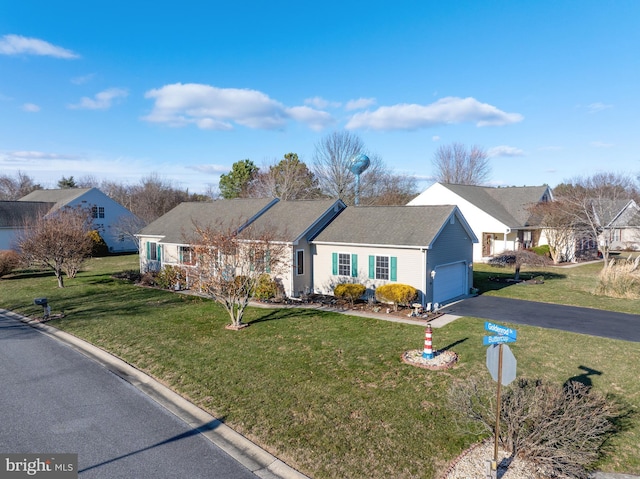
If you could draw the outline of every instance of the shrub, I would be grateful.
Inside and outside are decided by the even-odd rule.
[[[349,283],[343,283],[335,286],[334,291],[334,295],[338,298],[346,300],[353,306],[355,301],[364,295],[366,288],[363,284]]]
[[[254,293],[256,299],[263,300],[268,300],[273,298],[277,296],[278,292],[278,285],[276,281],[271,278],[269,274],[261,274],[258,279],[256,287]]]
[[[417,297],[417,290],[412,286],[404,284],[387,284],[381,286],[376,289],[376,297],[379,301],[386,302],[393,302],[395,311],[398,311],[398,305],[407,305]]]
[[[109,251],[108,247],[106,243],[100,234],[98,230],[91,230],[88,234],[92,242],[91,255],[95,257],[103,257],[108,255]]]
[[[186,287],[186,275],[184,269],[174,266],[169,265],[164,267],[161,271],[156,274],[155,281],[160,288],[175,290],[173,289],[180,289]]]
[[[513,455],[531,460],[552,477],[588,478],[587,471],[599,458],[604,443],[616,430],[616,422],[623,417],[625,411],[619,404],[580,382],[572,381],[563,386],[546,383],[541,380],[520,379],[504,391],[501,402],[500,441]],[[450,404],[478,426],[474,432],[480,434],[488,432],[495,433],[495,383],[476,378],[471,378],[453,385],[450,391]]]
[[[550,250],[550,246],[548,245],[540,245],[531,248],[531,251],[540,256],[544,256],[550,258],[551,256]]]
[[[20,255],[16,252],[12,250],[4,250],[0,252],[0,277],[4,276],[10,273],[19,266],[20,262]]]
[[[612,297],[628,299],[640,299],[640,255],[634,260],[630,259],[626,260],[622,259],[611,259],[608,265],[600,273],[596,293]]]

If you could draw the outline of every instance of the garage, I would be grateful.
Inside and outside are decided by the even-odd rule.
[[[441,304],[446,303],[453,299],[467,294],[468,290],[467,282],[468,282],[466,262],[459,262],[435,267],[435,275],[433,281],[433,302]]]

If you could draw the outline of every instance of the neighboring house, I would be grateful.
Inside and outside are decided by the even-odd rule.
[[[93,227],[98,231],[105,242],[110,252],[114,253],[137,252],[138,248],[135,240],[123,232],[121,227],[130,219],[135,217],[129,210],[96,188],[71,188],[67,189],[35,190],[14,203],[33,203],[37,202],[48,205],[49,209],[46,214],[50,214],[64,207],[84,207],[90,209],[92,216]]]
[[[537,203],[553,200],[551,189],[547,186],[515,187],[489,187],[438,183],[434,183],[422,193],[407,204],[410,205],[456,205],[462,213],[479,241],[473,248],[473,261],[486,261],[489,257],[507,250],[514,250],[547,244],[541,229],[534,224],[529,208]]]
[[[625,200],[613,201],[614,200],[604,203],[600,202],[600,211],[595,214],[602,228],[602,232],[599,238],[599,245],[608,245],[610,250],[618,251],[623,250],[640,250],[640,208],[634,200]]]
[[[473,285],[473,244],[479,242],[459,209],[454,205],[441,206],[388,206],[348,207],[312,241],[316,251],[313,260],[314,292],[331,294],[336,284],[350,282],[365,284],[372,292],[378,286],[389,283],[399,283],[411,285],[418,290],[419,296],[416,301],[425,306],[445,303],[468,296]]]
[[[140,268],[141,272],[157,272],[165,266],[192,265],[196,259],[192,257],[192,251],[190,239],[194,232],[196,224],[202,227],[214,226],[222,228],[232,228],[240,230],[252,222],[278,201],[277,199],[236,199],[232,200],[219,200],[211,202],[183,202],[145,227],[136,235],[139,239]]]
[[[19,238],[26,230],[30,224],[46,215],[54,205],[54,203],[33,202],[27,201],[22,202],[14,201],[0,201],[0,250],[7,250],[12,249],[17,250],[17,242]]]

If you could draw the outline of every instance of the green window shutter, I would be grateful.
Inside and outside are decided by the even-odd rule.
[[[393,281],[397,281],[397,257],[390,257],[390,280]]]
[[[150,253],[150,242],[147,241],[146,244],[146,259],[148,259],[149,260],[151,256]]]
[[[179,250],[179,262],[182,263],[184,262],[183,253],[183,248],[179,246],[178,248]]]
[[[357,277],[358,275],[358,269],[357,254],[352,254],[351,257],[351,276],[353,277]]]
[[[270,256],[270,252],[268,249],[265,253],[265,269],[266,273],[271,273]]]
[[[369,257],[369,268],[368,275],[369,279],[375,279],[375,256],[371,255]]]
[[[157,244],[157,259],[160,263],[162,261],[161,254],[161,245],[159,244]]]
[[[338,273],[338,253],[332,253],[332,273],[333,275],[337,275]]]

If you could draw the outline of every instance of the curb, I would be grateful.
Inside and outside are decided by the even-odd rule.
[[[200,408],[146,374],[120,359],[93,345],[73,335],[7,310],[0,309],[0,313],[18,320],[67,345],[78,352],[102,365],[108,370],[132,385],[193,428],[222,450],[257,476],[264,479],[309,479],[308,477],[294,469]]]

